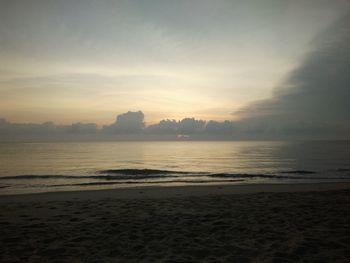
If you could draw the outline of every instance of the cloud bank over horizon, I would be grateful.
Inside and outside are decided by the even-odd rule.
[[[72,136],[87,135],[156,135],[160,136],[165,135],[196,135],[201,134],[224,135],[232,136],[234,133],[234,122],[230,121],[225,121],[221,122],[210,120],[211,121],[206,121],[193,118],[185,118],[181,120],[168,119],[162,120],[159,123],[146,126],[144,119],[144,115],[142,111],[133,112],[129,111],[117,116],[115,122],[100,128],[94,123],[75,123],[68,125],[57,125],[52,122],[45,122],[40,124],[32,123],[13,123],[9,122],[4,119],[0,119],[0,141],[2,136],[20,136],[25,135],[44,136],[74,135]]]
[[[9,122],[4,119],[0,119],[0,141],[44,141],[67,140],[143,140],[151,139],[152,140],[204,139],[215,140],[266,139],[270,140],[289,139],[350,139],[349,134],[349,128],[345,131],[340,129],[341,133],[332,126],[322,125],[317,127],[315,124],[301,123],[290,123],[291,126],[272,126],[263,120],[259,122],[255,118],[253,123],[250,119],[239,121],[217,121],[211,120],[207,121],[193,118],[185,118],[180,120],[168,119],[161,120],[159,123],[153,124],[147,126],[144,121],[144,115],[142,111],[132,112],[131,111],[118,115],[114,123],[100,127],[94,123],[73,123],[69,125],[57,125],[52,122],[36,123],[13,123]]]

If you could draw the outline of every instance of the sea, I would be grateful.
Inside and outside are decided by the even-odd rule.
[[[234,184],[297,183],[342,182],[350,182],[350,141],[149,141],[119,142],[66,142],[44,143],[0,143],[0,195],[63,191],[137,187],[142,186],[155,186],[160,187],[192,185]]]

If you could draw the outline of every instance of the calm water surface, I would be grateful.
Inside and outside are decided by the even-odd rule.
[[[129,187],[144,185],[187,185],[227,183],[233,184],[262,183],[283,183],[337,181],[350,181],[350,141],[281,142],[196,142],[182,141],[180,142],[95,142],[73,143],[0,143],[0,194],[40,192],[70,190],[82,190],[106,188]]]

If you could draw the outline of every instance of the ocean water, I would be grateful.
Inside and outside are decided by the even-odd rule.
[[[170,141],[168,142],[83,142],[61,143],[0,143],[0,194],[26,193],[115,188],[142,186],[160,186],[222,184],[290,183],[321,182],[340,182],[350,181],[350,141],[269,142],[249,141]]]

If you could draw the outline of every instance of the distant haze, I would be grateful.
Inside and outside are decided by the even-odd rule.
[[[177,138],[244,139],[315,138],[350,139],[350,34],[350,2],[342,0],[279,1],[275,0],[223,1],[152,1],[34,0],[30,1],[18,0],[6,1],[0,0],[0,141],[27,139],[58,139],[67,138],[84,139],[127,138]]]

